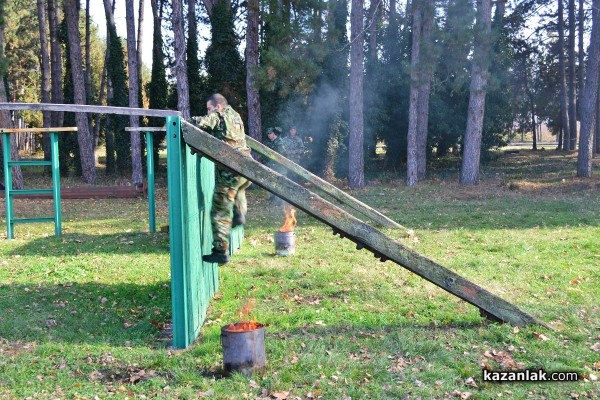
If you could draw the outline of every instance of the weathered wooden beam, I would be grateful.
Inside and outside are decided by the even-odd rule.
[[[369,206],[363,203],[326,181],[308,171],[299,165],[281,155],[249,136],[246,136],[246,140],[250,148],[281,165],[285,168],[309,182],[314,184],[318,188],[341,203],[348,206],[354,210],[367,217],[378,225],[389,228],[406,229],[401,225]]]
[[[59,128],[12,128],[8,129],[4,128],[0,128],[0,133],[17,133],[46,132],[76,132],[78,127],[61,127]]]
[[[106,106],[81,105],[69,104],[35,103],[0,103],[0,110],[20,110],[43,111],[56,111],[82,113],[113,114],[145,116],[157,117],[180,116],[181,112],[174,110],[161,110],[137,108]]]
[[[186,143],[199,151],[205,156],[220,163],[330,226],[334,228],[334,232],[357,243],[357,248],[366,248],[384,261],[388,259],[393,261],[450,293],[468,302],[488,314],[502,321],[517,325],[539,324],[546,326],[543,322],[521,310],[512,304],[471,282],[391,238],[375,228],[361,221],[298,184],[249,157],[244,156],[228,145],[185,121],[181,121]]]

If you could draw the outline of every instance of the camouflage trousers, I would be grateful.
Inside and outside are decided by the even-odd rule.
[[[247,205],[246,201],[245,190],[251,183],[247,179],[228,170],[217,168],[216,177],[216,183],[211,212],[211,219],[213,235],[213,248],[217,250],[228,251],[229,247],[229,239],[232,225],[233,211],[245,215],[247,211]]]

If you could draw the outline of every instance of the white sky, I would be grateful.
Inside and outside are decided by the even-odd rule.
[[[144,17],[142,53],[143,62],[149,69],[152,64],[152,42],[153,18],[150,0],[144,0]],[[103,0],[90,0],[90,17],[99,28],[99,34],[102,38],[106,39],[106,21]],[[123,38],[126,38],[125,1],[117,0],[115,10],[115,22],[118,35]],[[137,34],[137,26],[139,1],[134,1],[136,28],[136,36]]]

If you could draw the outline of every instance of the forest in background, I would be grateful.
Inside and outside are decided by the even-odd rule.
[[[535,150],[538,126],[544,123],[557,138],[557,151],[579,151],[578,175],[591,176],[592,155],[600,150],[598,120],[598,10],[599,0],[497,0],[441,0],[437,1],[357,0],[151,0],[153,15],[134,14],[133,0],[126,0],[128,36],[119,38],[114,23],[114,0],[103,0],[108,22],[102,38],[86,12],[90,0],[1,0],[3,67],[6,100],[16,102],[50,102],[178,109],[187,117],[205,113],[205,98],[213,92],[222,92],[247,121],[247,133],[260,141],[267,126],[297,127],[302,136],[311,138],[311,153],[304,166],[327,179],[347,178],[351,188],[364,185],[365,172],[370,175],[389,170],[405,177],[410,186],[425,178],[428,160],[452,153],[462,156],[461,184],[477,184],[480,160],[486,160],[494,149],[506,145],[516,132],[532,132]],[[21,112],[18,116],[29,126],[78,126],[79,134],[61,136],[61,173],[76,172],[87,183],[95,182],[95,148],[106,146],[106,173],[132,174],[132,183],[142,183],[142,145],[139,134],[125,134],[124,127],[141,125],[161,126],[164,120],[138,120],[133,117]],[[141,40],[153,41],[152,68],[141,66]],[[143,18],[153,18],[153,32],[139,30]],[[385,143],[386,153],[376,156],[376,143]],[[145,0],[136,0],[141,11]]]

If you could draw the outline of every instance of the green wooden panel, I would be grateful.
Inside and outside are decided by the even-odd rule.
[[[199,334],[206,317],[207,308],[211,299],[218,290],[218,265],[201,262],[201,255],[210,253],[212,246],[212,233],[210,217],[210,211],[215,182],[215,166],[213,162],[190,153],[190,149],[183,142],[178,118],[167,118],[167,144],[170,235],[171,257],[171,283],[173,315],[173,346],[177,348],[187,348]],[[243,226],[232,230],[230,250],[239,249],[243,236]]]

